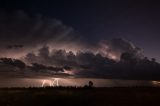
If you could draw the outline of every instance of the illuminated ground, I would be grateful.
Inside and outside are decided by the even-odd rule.
[[[60,106],[58,105],[67,106],[158,106],[160,105],[159,101],[160,95],[160,88],[150,87],[138,87],[128,88],[126,87],[116,88],[69,88],[57,87],[59,88],[20,88],[0,89],[0,106]]]

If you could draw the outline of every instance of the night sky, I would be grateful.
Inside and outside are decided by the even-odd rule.
[[[88,77],[92,76],[98,78],[111,78],[134,79],[156,79],[159,77],[160,73],[156,71],[150,72],[143,71],[148,68],[147,67],[158,70],[160,66],[158,62],[160,62],[160,29],[160,7],[158,2],[143,0],[136,1],[136,0],[97,0],[92,1],[74,0],[43,0],[33,1],[25,0],[27,1],[6,0],[0,2],[0,57],[21,59],[26,65],[30,65],[25,70],[31,70],[38,67],[37,65],[42,64],[46,66],[41,66],[40,69],[44,69],[51,70],[47,66],[52,66],[56,70],[60,71],[64,69],[69,71],[65,73],[70,73],[84,77]],[[132,54],[132,60],[136,60],[137,63],[130,61],[132,65],[134,64],[137,69],[132,68],[132,66],[124,68],[122,67],[129,63],[123,63],[122,58],[126,61],[126,58],[121,56],[125,52]],[[140,72],[120,72],[116,70],[119,68],[126,70],[130,69],[137,70],[144,70]],[[3,68],[7,64],[5,59],[1,59]],[[26,72],[27,75],[35,76],[35,72],[30,72]],[[13,67],[18,63],[14,61],[10,63]],[[146,56],[149,60],[144,60]],[[7,72],[6,76],[11,76]],[[116,64],[117,69],[113,68]],[[151,74],[152,72],[153,76],[147,76]],[[150,58],[155,58],[157,62],[153,59]],[[8,70],[7,68],[2,69]],[[92,70],[93,72],[87,71]],[[38,64],[31,64],[36,63]]]
[[[38,2],[30,1],[23,1],[19,2],[18,0],[17,2],[10,0],[9,2],[9,0],[4,3],[1,3],[1,9],[4,9],[9,11],[18,10],[23,10],[28,13],[33,14],[38,13],[42,14],[46,16],[52,17],[62,21],[65,25],[70,26],[72,27],[89,41],[92,42],[102,39],[119,37],[123,37],[131,41],[141,48],[143,48],[146,55],[150,57],[154,57],[158,59],[159,61],[159,56],[160,52],[158,48],[160,38],[159,34],[160,34],[159,27],[160,29],[160,20],[159,22],[160,16],[159,12],[160,10],[159,3],[151,1],[146,0],[142,0],[138,1],[133,0],[124,1],[114,0],[104,1],[106,0],[100,1],[91,1],[93,2],[87,1],[55,1],[57,0],[51,1],[47,1],[39,0]]]
[[[143,49],[146,56],[153,57],[157,58],[159,62],[160,57],[159,56],[160,52],[158,47],[160,38],[159,34],[160,34],[159,27],[160,29],[160,20],[159,22],[160,16],[159,12],[160,10],[159,3],[153,1],[143,0],[138,1],[132,0],[125,1],[113,0],[105,1],[107,0],[95,1],[71,1],[55,0],[53,1],[49,0],[45,1],[41,0],[37,1],[18,1],[9,0],[0,3],[1,7],[1,10],[13,11],[14,10],[22,10],[30,14],[38,14],[36,13],[42,14],[46,16],[55,18],[62,21],[66,25],[71,27],[79,33],[89,41],[87,42],[94,42],[98,40],[112,38],[118,38],[122,37],[132,42],[139,47]]]

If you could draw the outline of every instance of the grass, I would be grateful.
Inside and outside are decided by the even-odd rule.
[[[0,106],[62,106],[112,106],[158,106],[160,105],[159,101],[160,95],[160,88],[156,87],[125,87],[105,88],[85,88],[65,87],[51,88],[47,87],[49,88],[1,88],[0,91]]]

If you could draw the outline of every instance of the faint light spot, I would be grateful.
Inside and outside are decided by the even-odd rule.
[[[153,85],[160,86],[160,81],[152,81]]]

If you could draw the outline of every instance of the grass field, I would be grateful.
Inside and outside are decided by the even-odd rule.
[[[67,106],[116,106],[159,106],[160,104],[160,88],[152,87],[126,87],[106,88],[83,88],[65,87],[61,87],[57,88],[1,88],[0,91],[0,106],[60,106],[58,105]]]

